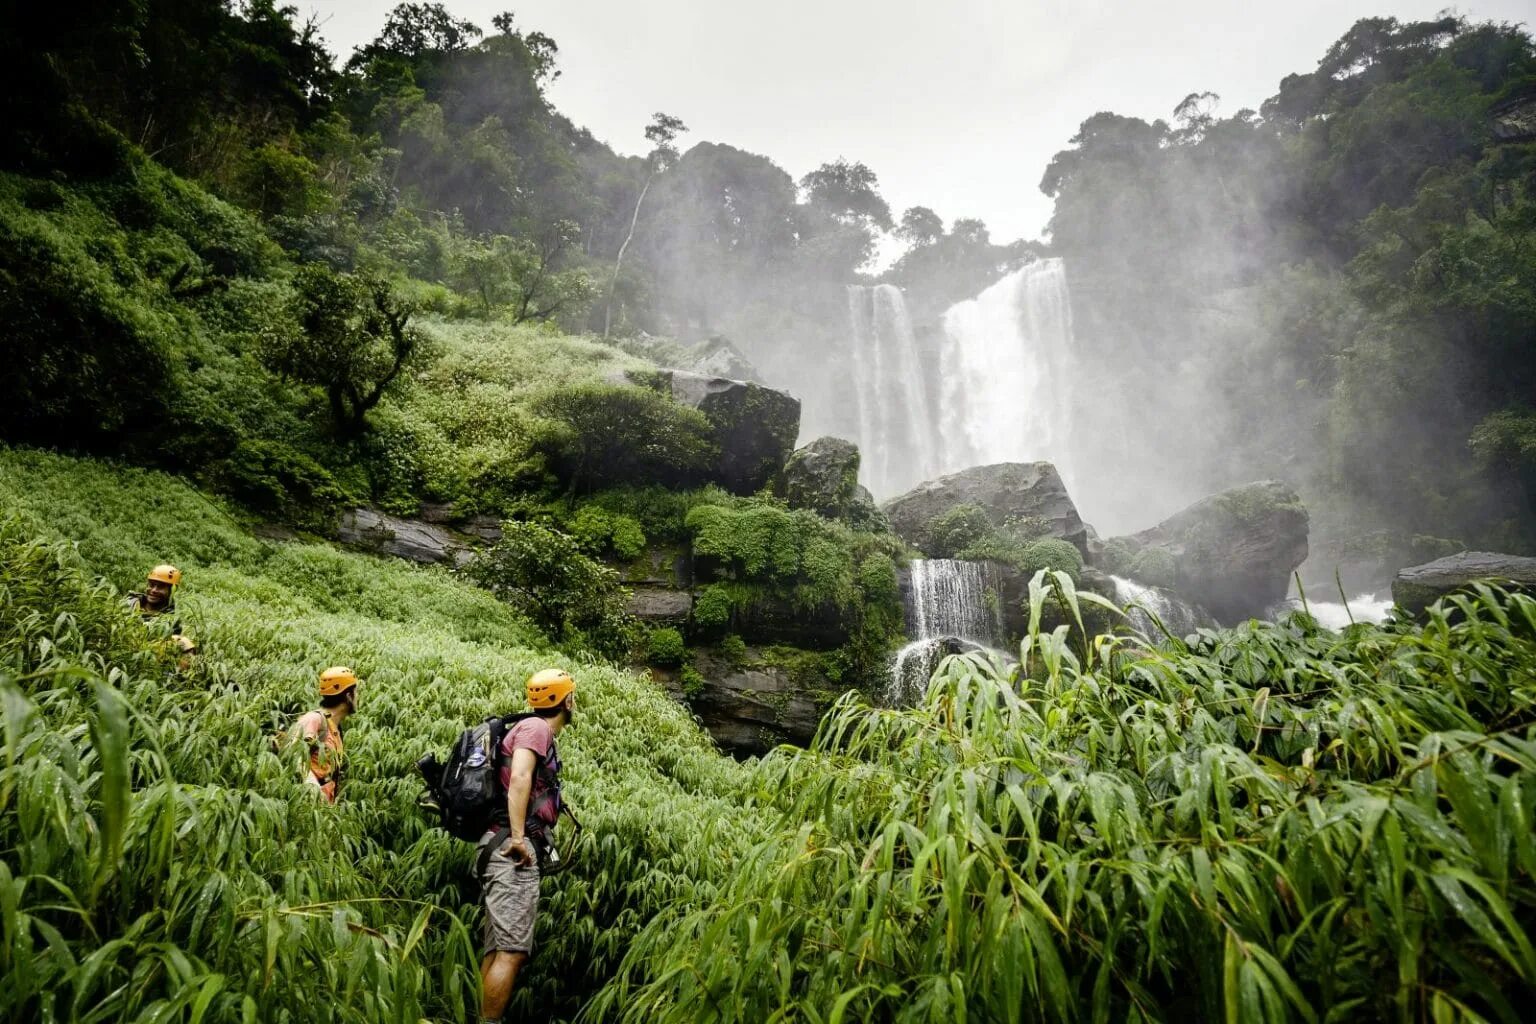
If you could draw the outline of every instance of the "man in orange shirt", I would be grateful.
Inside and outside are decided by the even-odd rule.
[[[341,726],[357,708],[359,680],[351,668],[335,665],[321,673],[319,679],[320,708],[305,714],[297,723],[298,732],[305,743],[310,758],[304,783],[318,787],[327,802],[334,803],[344,759]]]

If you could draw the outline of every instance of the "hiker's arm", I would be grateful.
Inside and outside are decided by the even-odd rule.
[[[521,864],[530,864],[534,858],[524,835],[527,812],[537,760],[533,751],[526,748],[519,748],[514,751],[511,761],[507,800],[508,804],[509,836],[501,851],[504,856],[516,857]]]

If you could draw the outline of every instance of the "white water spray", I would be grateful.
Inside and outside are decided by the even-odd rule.
[[[1174,636],[1183,636],[1194,631],[1202,624],[1197,611],[1165,591],[1118,576],[1111,576],[1115,592],[1115,603],[1128,610],[1129,626],[1153,641],[1162,640],[1164,628]]]

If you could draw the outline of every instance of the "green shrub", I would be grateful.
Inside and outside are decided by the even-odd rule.
[[[735,634],[729,634],[721,640],[718,646],[719,652],[734,669],[739,670],[746,665],[748,655],[747,646],[742,638]]]
[[[1131,566],[1137,553],[1136,545],[1124,538],[1117,537],[1105,542],[1096,562],[1097,567],[1108,575],[1125,576],[1132,575]]]
[[[1052,569],[1062,571],[1075,578],[1082,573],[1083,565],[1082,554],[1069,542],[1056,538],[1042,538],[1023,545],[1016,567],[1030,575],[1041,570]]]
[[[286,444],[275,441],[248,440],[240,443],[218,474],[229,493],[256,511],[288,523],[318,532],[327,532],[350,498],[326,470],[310,457]]]
[[[959,504],[931,518],[928,524],[929,541],[925,552],[930,558],[952,558],[961,557],[960,552],[991,536],[994,530],[985,509],[975,504]]]
[[[466,568],[470,577],[527,614],[551,639],[580,647],[584,646],[612,658],[619,658],[633,646],[634,622],[625,611],[628,595],[615,571],[584,554],[575,540],[569,535],[533,522],[505,521],[501,541],[481,554]]]
[[[1135,554],[1131,560],[1128,575],[1141,582],[1154,586],[1167,588],[1177,586],[1177,561],[1169,550],[1158,547],[1149,547]]]
[[[680,682],[683,695],[690,700],[697,698],[704,692],[707,686],[707,680],[691,665],[683,665],[680,672]]]
[[[687,653],[683,636],[677,629],[670,627],[660,627],[651,630],[648,635],[646,648],[648,663],[664,667],[674,667],[682,663]]]
[[[562,524],[587,553],[597,556],[612,556],[624,561],[631,561],[643,554],[646,544],[645,533],[635,519],[621,513],[612,513],[595,504],[585,504],[575,514],[565,519]]]
[[[718,455],[709,423],[702,413],[647,389],[589,382],[560,388],[542,395],[532,406],[538,414],[565,424],[569,432],[552,440],[553,465],[571,493],[580,494],[611,487],[659,482],[680,486],[702,482],[702,473]]]

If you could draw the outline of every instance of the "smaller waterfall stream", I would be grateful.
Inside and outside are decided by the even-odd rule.
[[[995,568],[988,563],[943,559],[914,559],[910,564],[910,582],[905,601],[908,633],[912,640],[896,654],[885,696],[891,706],[909,706],[921,702],[931,675],[945,656],[969,649],[997,647],[1002,641],[1003,627],[996,598],[1001,582]]]
[[[1136,631],[1153,640],[1162,639],[1162,631],[1157,624],[1158,620],[1170,634],[1182,636],[1192,632],[1202,624],[1200,614],[1193,608],[1164,591],[1118,576],[1111,576],[1115,591],[1115,603],[1128,608],[1129,623]]]

